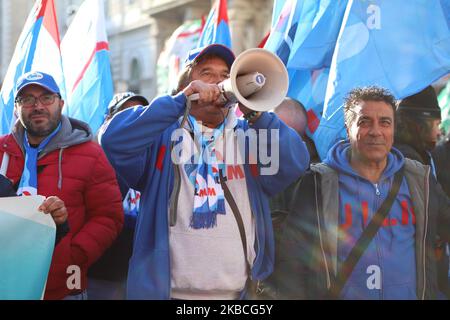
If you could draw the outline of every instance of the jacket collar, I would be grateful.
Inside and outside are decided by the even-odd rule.
[[[83,143],[92,140],[93,136],[91,131],[89,127],[86,123],[62,115],[61,120],[61,129],[41,152],[42,155],[58,149],[67,148],[67,147]],[[20,121],[17,120],[11,134],[17,144],[23,153],[23,139],[25,130]]]

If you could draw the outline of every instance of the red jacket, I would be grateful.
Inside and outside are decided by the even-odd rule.
[[[89,266],[100,257],[105,250],[111,245],[121,230],[124,218],[121,197],[115,174],[104,153],[100,146],[91,140],[92,134],[86,124],[63,116],[61,129],[43,150],[38,158],[38,194],[46,196],[56,195],[63,200],[68,210],[69,232],[59,243],[55,248],[46,287],[45,299],[61,299],[70,294],[86,289],[87,285],[87,271]],[[12,180],[15,185],[20,181],[24,164],[24,154],[22,150],[23,128],[18,121],[12,134],[0,137],[0,163],[3,158],[3,152],[9,153],[10,158],[6,176]],[[71,265],[79,266],[81,271],[81,288],[77,289],[77,282],[76,273]],[[76,287],[71,291],[67,285]]]

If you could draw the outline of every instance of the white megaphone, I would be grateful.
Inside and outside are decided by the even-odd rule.
[[[285,67],[282,61],[274,54],[267,50],[259,48],[253,48],[245,51],[238,56],[232,65],[229,78],[218,84],[219,87],[222,92],[222,97],[228,104],[239,102],[248,108],[257,111],[268,111],[278,106],[286,96],[288,88],[288,75]],[[191,95],[191,100],[198,100],[198,94]]]

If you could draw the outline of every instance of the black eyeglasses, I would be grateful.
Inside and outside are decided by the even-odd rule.
[[[19,97],[16,99],[16,103],[17,103],[23,107],[28,108],[35,106],[38,100],[42,105],[46,105],[46,106],[54,103],[56,98],[56,97],[60,98],[60,94],[45,94],[38,97],[37,97],[31,95],[29,96]]]

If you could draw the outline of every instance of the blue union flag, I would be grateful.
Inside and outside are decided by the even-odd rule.
[[[63,97],[65,97],[64,80],[61,63],[60,48],[60,40],[54,4],[54,0],[38,0],[34,5],[28,17],[24,27],[19,37],[13,56],[9,65],[5,76],[0,94],[0,135],[9,133],[15,119],[13,115],[14,105],[14,87],[19,77],[23,74],[32,71],[41,71],[49,74],[53,76],[58,84]]]
[[[324,157],[331,146],[336,140],[346,138],[342,108],[345,95],[353,88],[359,86],[377,85],[388,89],[399,99],[416,93],[440,78],[450,72],[450,38],[448,1],[436,0],[393,0],[387,1],[375,0],[373,1],[349,1],[333,56],[327,88],[323,116],[317,131],[317,139],[323,143],[318,149],[320,156]]]

